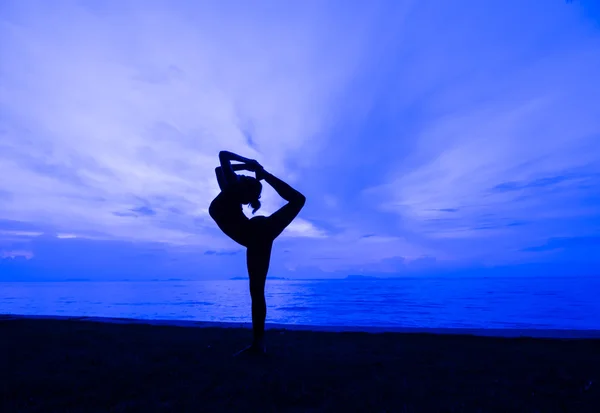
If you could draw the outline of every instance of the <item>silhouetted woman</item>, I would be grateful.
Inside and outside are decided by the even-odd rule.
[[[227,151],[220,151],[219,158],[221,166],[215,169],[217,180],[221,189],[220,193],[210,204],[209,213],[223,232],[235,241],[246,248],[246,257],[252,303],[252,319],[254,339],[252,345],[241,352],[260,353],[265,352],[264,335],[266,312],[266,303],[264,293],[273,242],[298,214],[305,204],[305,196],[268,172],[255,160],[248,159]],[[254,214],[260,207],[260,200],[263,179],[274,188],[277,193],[288,203],[270,216],[257,216],[249,219],[243,214],[242,205],[251,205]],[[255,171],[256,178],[235,174],[239,170]],[[244,163],[231,165],[231,161],[238,161]]]

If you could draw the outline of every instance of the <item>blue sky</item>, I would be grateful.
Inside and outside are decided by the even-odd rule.
[[[227,278],[245,274],[244,250],[221,233],[206,212],[218,189],[214,174],[219,149],[226,149],[253,158],[304,193],[309,200],[298,219],[276,240],[270,275],[306,278],[342,277],[348,274],[397,275],[595,275],[600,267],[600,44],[600,3],[594,0],[488,0],[345,2],[56,1],[14,0],[0,4],[0,275],[9,280]],[[282,205],[272,189],[264,189],[262,214],[269,214]]]

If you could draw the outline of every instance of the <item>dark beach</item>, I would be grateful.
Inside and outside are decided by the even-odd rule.
[[[259,359],[236,359],[231,355],[249,342],[252,332],[246,328],[200,328],[159,325],[102,323],[88,321],[20,318],[0,320],[0,412],[369,412],[600,412],[600,339],[507,338],[460,335],[294,331],[270,329],[267,333],[269,355]]]

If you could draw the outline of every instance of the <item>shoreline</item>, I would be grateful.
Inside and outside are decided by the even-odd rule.
[[[327,326],[266,323],[266,330],[302,331],[340,333],[370,333],[374,334],[385,333],[451,335],[508,338],[533,338],[556,339],[600,339],[600,330],[534,329],[493,329],[471,328],[436,328],[357,326]],[[0,322],[11,320],[64,320],[114,324],[187,327],[188,328],[200,328],[251,329],[251,323],[221,322],[163,319],[144,319],[90,316],[25,315],[12,314],[0,314]]]

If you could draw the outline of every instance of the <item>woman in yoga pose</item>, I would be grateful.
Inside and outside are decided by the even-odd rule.
[[[273,242],[298,214],[305,204],[305,196],[287,184],[266,171],[256,160],[248,159],[227,151],[219,152],[220,167],[215,169],[217,179],[221,192],[210,204],[209,213],[222,231],[232,239],[246,248],[246,257],[252,303],[253,344],[240,352],[265,353],[264,333],[266,314],[266,303],[264,293]],[[242,205],[251,205],[254,214],[260,207],[260,199],[262,188],[261,180],[266,181],[288,203],[270,216],[257,216],[249,219],[243,214]],[[256,178],[242,175],[238,176],[234,171],[245,170],[255,172]],[[231,165],[231,160],[244,163]]]

